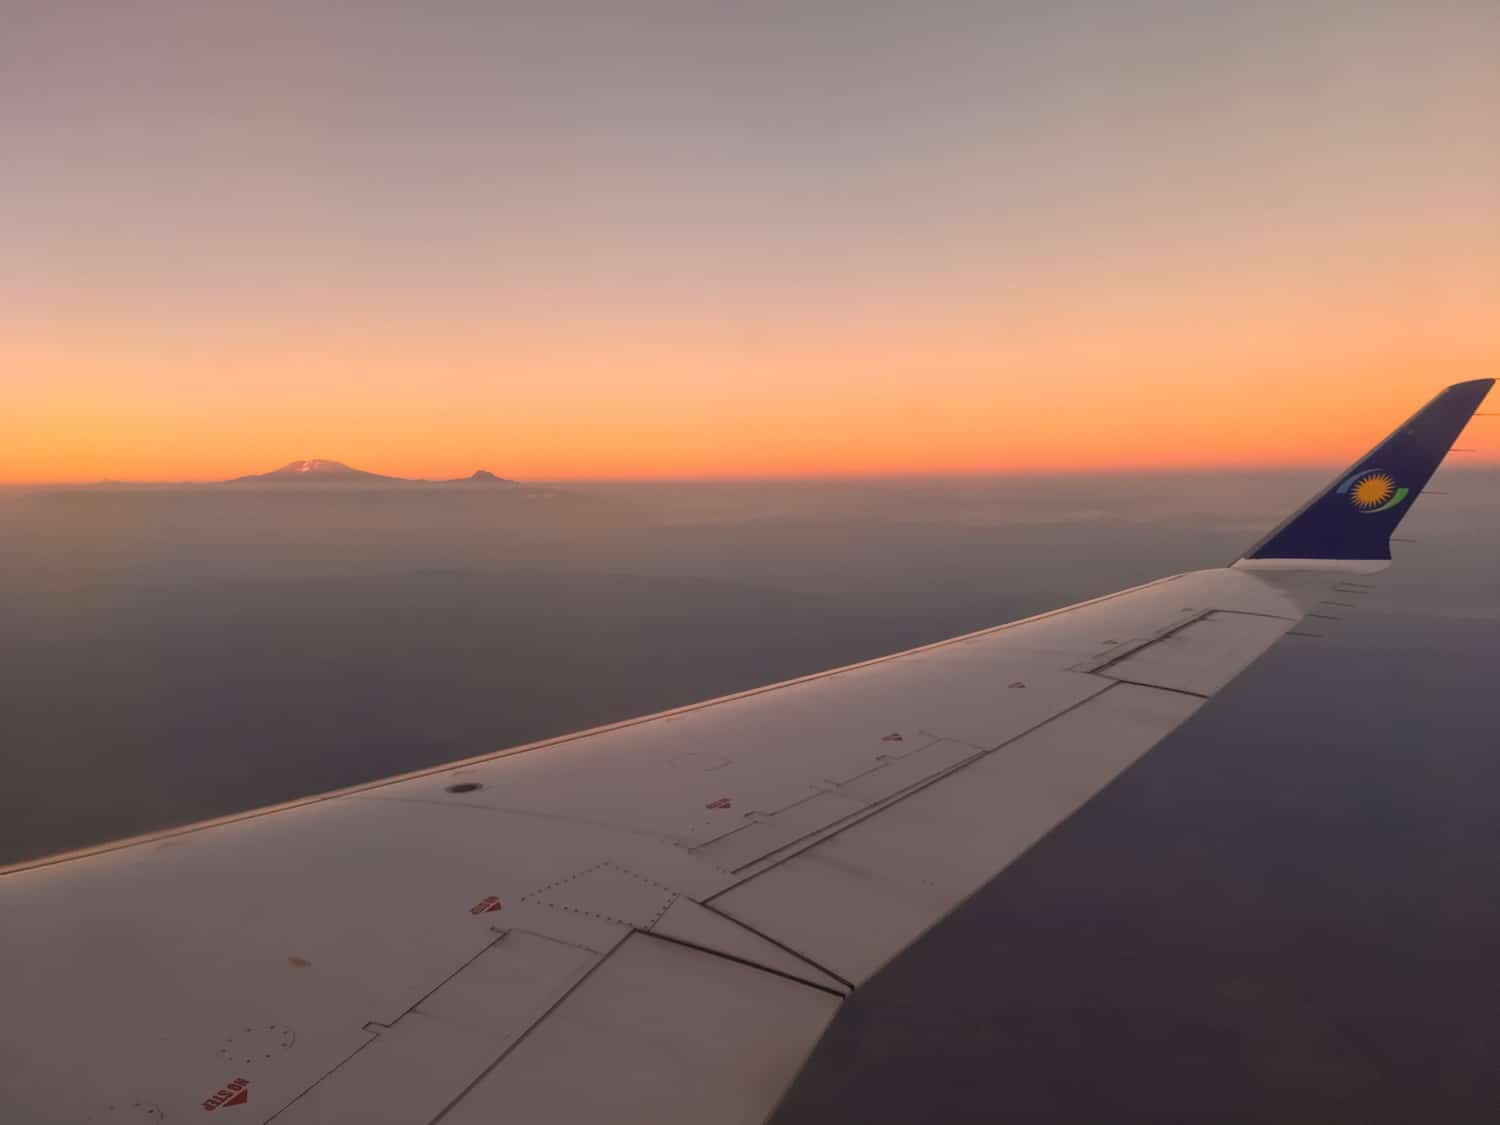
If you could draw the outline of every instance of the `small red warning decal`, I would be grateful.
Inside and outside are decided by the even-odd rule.
[[[502,902],[497,896],[487,896],[472,906],[469,912],[475,915],[502,910]]]
[[[248,1091],[249,1081],[243,1078],[236,1078],[218,1091],[211,1097],[202,1103],[203,1109],[208,1112],[219,1108],[246,1104],[248,1100]]]
[[[732,807],[732,801],[727,797],[722,797],[714,801],[707,803],[705,807],[709,809],[728,809]]]
[[[882,742],[899,742],[904,741],[903,736],[898,732],[894,732],[882,737]]]

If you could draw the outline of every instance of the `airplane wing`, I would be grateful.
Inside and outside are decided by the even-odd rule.
[[[0,1120],[15,1124],[167,1121],[423,1123],[757,1123],[769,1114],[845,996],[1185,720],[1350,577],[1387,565],[1389,537],[1492,384],[1484,380],[1451,386],[1233,566],[1182,575],[909,652],[516,750],[15,868],[0,876]]]

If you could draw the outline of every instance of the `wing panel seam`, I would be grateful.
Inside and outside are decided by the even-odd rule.
[[[805,962],[831,978],[839,981],[853,991],[857,986],[846,978],[805,953],[766,933],[755,926],[716,907],[709,902],[703,901],[699,905],[720,917]]]
[[[1111,676],[1100,672],[1103,678],[1109,679],[1116,683],[1153,689],[1189,696],[1201,700],[1211,700],[1212,695],[1160,684]]]
[[[732,954],[719,949],[683,939],[646,930],[634,930],[638,934],[673,944],[771,974],[796,983],[801,984],[841,999],[846,999],[849,993],[804,978],[787,971],[774,968],[753,960]],[[750,929],[735,919],[729,919],[737,925]],[[829,974],[832,978],[843,982],[843,978]],[[852,992],[854,985],[847,985]],[[798,955],[801,960],[808,960]]]
[[[607,953],[603,955],[554,1000],[552,1004],[539,1014],[526,1029],[509,1044],[471,1081],[467,1084],[441,1109],[429,1119],[428,1125],[434,1125],[445,1117],[527,1039],[555,1013],[558,1008],[604,966],[625,943],[622,939]]]
[[[988,749],[976,754],[844,818],[777,849],[734,871],[737,880],[701,901],[703,905],[710,905],[712,901],[803,852],[923,790],[998,752],[1062,717],[1100,698],[1124,681],[1101,676],[1102,686],[1084,698],[1056,712]]]

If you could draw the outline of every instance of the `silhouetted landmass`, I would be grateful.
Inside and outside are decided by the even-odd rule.
[[[234,484],[290,484],[335,486],[342,485],[443,484],[470,484],[513,485],[517,483],[483,469],[479,469],[467,477],[433,481],[384,475],[356,469],[336,460],[324,459],[295,460],[269,472],[239,477],[223,483]]]

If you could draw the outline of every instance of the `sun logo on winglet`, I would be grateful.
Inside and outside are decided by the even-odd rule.
[[[1362,510],[1372,510],[1378,508],[1391,498],[1396,488],[1395,483],[1388,474],[1377,472],[1365,476],[1353,485],[1350,493],[1351,501]]]
[[[1389,509],[1402,502],[1409,494],[1409,489],[1399,486],[1390,474],[1382,470],[1374,469],[1353,474],[1338,486],[1336,492],[1347,495],[1352,505],[1362,513],[1372,513]]]

